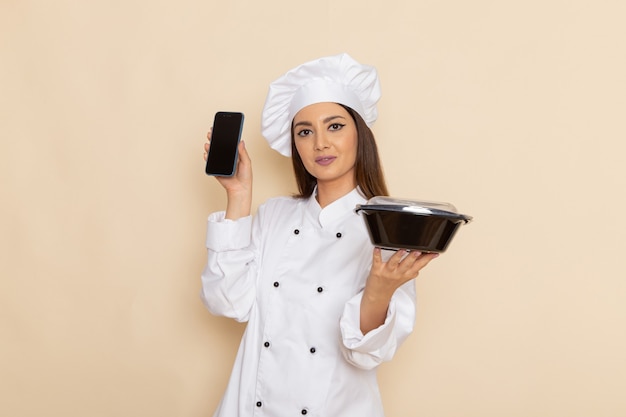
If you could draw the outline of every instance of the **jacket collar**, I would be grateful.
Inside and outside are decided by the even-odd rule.
[[[366,200],[361,193],[360,189],[357,187],[347,194],[322,209],[317,201],[315,197],[317,193],[317,187],[309,198],[306,203],[306,212],[312,221],[323,228],[327,227],[340,220],[350,215],[355,214],[355,209],[357,204],[364,204]]]

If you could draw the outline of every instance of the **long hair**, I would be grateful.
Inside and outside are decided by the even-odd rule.
[[[366,199],[376,196],[389,196],[384,176],[374,135],[360,115],[350,107],[340,104],[350,115],[356,124],[357,132],[357,152],[355,166],[355,179],[358,186]],[[318,181],[306,169],[297,151],[295,144],[293,126],[291,132],[292,163],[299,192],[295,197],[302,198],[307,198],[311,196]]]

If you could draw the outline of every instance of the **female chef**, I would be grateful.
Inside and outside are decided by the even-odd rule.
[[[398,251],[384,259],[380,249],[372,247],[364,221],[355,212],[355,207],[375,195],[388,195],[374,137],[369,127],[377,117],[376,104],[380,97],[380,86],[375,68],[358,63],[345,53],[312,61],[291,70],[271,84],[262,115],[262,132],[272,148],[292,159],[299,195],[269,199],[251,216],[252,174],[250,158],[242,141],[236,174],[232,177],[216,177],[227,193],[227,209],[209,216],[207,230],[208,262],[202,273],[202,300],[211,313],[247,323],[229,383],[214,417],[360,416],[381,417],[383,412],[375,370],[381,362],[390,360],[412,330],[415,317],[415,289],[413,279],[436,255],[416,252]]]

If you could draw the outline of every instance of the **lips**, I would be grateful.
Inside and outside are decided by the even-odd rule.
[[[329,165],[337,158],[333,156],[322,156],[316,158],[315,161],[317,164],[325,166]]]

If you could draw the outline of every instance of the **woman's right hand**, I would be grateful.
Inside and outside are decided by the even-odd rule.
[[[236,220],[236,219],[250,215],[252,198],[252,170],[251,161],[244,142],[242,140],[238,146],[238,158],[234,175],[230,177],[219,176],[215,176],[216,180],[223,186],[227,193],[227,200],[226,218]],[[204,160],[207,160],[211,137],[212,129],[207,134],[207,141],[204,145]]]

